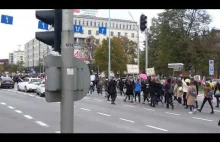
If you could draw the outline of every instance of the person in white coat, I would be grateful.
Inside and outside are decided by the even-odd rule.
[[[187,109],[188,108],[187,103],[186,95],[187,95],[188,86],[184,80],[185,79],[182,79],[182,83],[183,95],[183,105],[187,107],[184,107]]]

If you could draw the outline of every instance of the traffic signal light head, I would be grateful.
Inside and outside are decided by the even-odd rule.
[[[146,17],[143,13],[140,17],[140,29],[142,32],[146,30],[145,29],[147,28],[147,15]]]
[[[53,49],[54,47],[54,51],[61,53],[61,40],[62,22],[62,9],[57,9],[53,10],[41,11],[36,11],[36,18],[41,21],[49,25],[52,25],[54,27],[54,31],[38,32],[35,33],[35,35],[36,39],[48,45],[52,46]]]

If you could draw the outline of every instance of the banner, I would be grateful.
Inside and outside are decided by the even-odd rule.
[[[139,70],[138,65],[131,64],[127,64],[127,73],[130,74],[138,74],[139,72]]]
[[[146,72],[147,76],[150,76],[155,75],[155,72],[154,68],[146,68]]]

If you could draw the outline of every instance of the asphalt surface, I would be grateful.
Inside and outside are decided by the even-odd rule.
[[[151,107],[147,104],[132,103],[128,102],[123,102],[123,96],[118,95],[115,106],[106,101],[104,94],[101,96],[94,92],[92,95],[88,95],[80,101],[74,102],[74,133],[220,133],[220,127],[217,125],[220,118],[220,108],[215,108],[215,114],[210,114],[211,110],[207,102],[202,112],[198,112],[195,114],[188,114],[188,110],[184,109],[183,106],[178,106],[176,102],[174,110],[166,108],[160,104],[154,108]],[[36,93],[31,93],[19,92],[15,89],[0,89],[0,132],[5,133],[59,133],[60,129],[60,103],[47,103],[44,98],[37,96]],[[198,103],[201,105],[202,96]],[[215,106],[216,102],[213,102]]]

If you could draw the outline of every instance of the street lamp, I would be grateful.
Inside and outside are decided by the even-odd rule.
[[[109,11],[109,17],[108,21],[109,29],[109,39],[108,43],[109,41],[108,48],[108,56],[109,54],[108,59],[108,79],[110,80],[111,64],[111,60],[110,56],[111,58],[110,54],[111,56],[110,50],[111,46],[110,39],[111,34],[110,31],[110,8]]]

